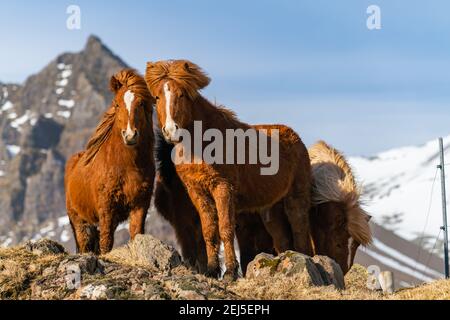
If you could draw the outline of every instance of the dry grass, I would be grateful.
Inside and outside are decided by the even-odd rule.
[[[264,279],[241,279],[230,285],[226,285],[220,281],[208,279],[200,275],[193,275],[187,268],[180,266],[171,270],[171,278],[159,272],[151,272],[155,281],[160,281],[164,286],[187,287],[194,285],[199,288],[206,285],[211,288],[215,288],[210,298],[216,297],[222,299],[256,299],[279,300],[283,299],[296,300],[416,300],[421,299],[450,300],[450,280],[440,280],[432,283],[409,289],[403,289],[392,295],[385,295],[380,292],[369,291],[366,287],[368,272],[363,266],[355,265],[345,277],[346,290],[337,290],[333,287],[316,287],[310,285],[308,279],[299,274],[291,277],[277,276]],[[45,270],[53,269],[69,256],[63,254],[58,255],[46,254],[38,255],[26,250],[22,246],[8,249],[0,249],[0,299],[28,299],[32,297],[31,288],[33,283],[50,279],[53,275],[46,275]],[[145,266],[148,271],[148,264],[147,257],[141,257],[133,247],[123,247],[115,250],[104,257],[122,265],[135,266]],[[99,281],[105,281],[105,275],[86,275],[87,279],[93,277]],[[65,296],[50,292],[46,295],[51,299]],[[114,272],[108,278],[115,279]],[[50,286],[49,291],[58,289]],[[129,270],[134,271],[133,267],[128,267]]]
[[[39,256],[25,250],[21,247],[13,247],[15,248],[0,249],[0,299],[20,299],[29,289],[30,280],[40,274],[44,269],[55,261],[59,260],[60,255],[47,255]]]

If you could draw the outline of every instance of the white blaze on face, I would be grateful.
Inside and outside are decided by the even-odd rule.
[[[166,109],[166,118],[164,126],[164,130],[167,135],[171,138],[175,138],[175,136],[177,128],[175,123],[172,117],[170,108],[171,106],[171,92],[167,81],[164,85],[164,91],[166,103],[165,107]]]
[[[133,102],[135,98],[134,93],[130,90],[128,90],[124,95],[124,100],[126,108],[128,112],[128,122],[126,132],[126,136],[128,136],[132,137],[134,134],[134,133],[131,128],[130,123],[130,119],[132,102]]]
[[[352,237],[351,236],[348,240],[348,250],[347,265],[349,270],[351,266],[352,254],[352,249],[353,241],[354,241]]]

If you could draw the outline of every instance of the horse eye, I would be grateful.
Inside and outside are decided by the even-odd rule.
[[[158,100],[160,99],[159,96],[156,96],[155,99]]]
[[[184,93],[180,94],[180,98],[184,97],[184,94],[182,94]]]

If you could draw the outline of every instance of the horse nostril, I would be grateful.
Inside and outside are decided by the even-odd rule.
[[[175,129],[178,130],[179,128],[179,127],[176,123],[175,125]]]
[[[123,130],[121,131],[122,137],[125,137],[126,133],[126,130]]]
[[[135,129],[134,132],[133,138],[137,138],[139,134],[137,129]]]
[[[166,132],[166,128],[164,125],[162,128],[163,133],[166,134],[168,134]]]

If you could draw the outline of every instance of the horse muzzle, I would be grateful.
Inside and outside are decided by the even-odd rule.
[[[128,132],[128,130],[122,130],[122,137],[125,144],[129,146],[132,146],[137,144],[139,135],[138,131],[135,129],[134,131]]]

